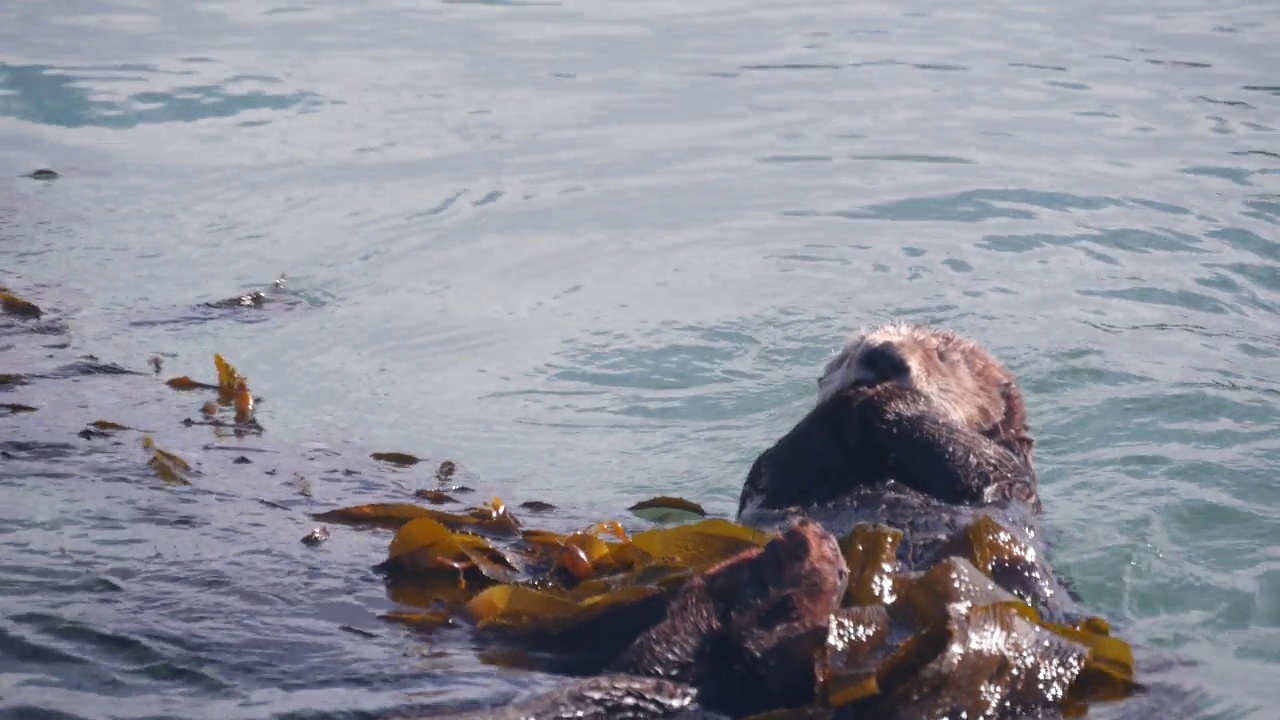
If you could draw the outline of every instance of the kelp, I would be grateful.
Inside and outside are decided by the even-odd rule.
[[[194,471],[184,459],[177,455],[157,447],[150,435],[145,435],[142,441],[143,448],[152,452],[152,456],[147,463],[158,476],[167,483],[179,485],[190,485],[191,483],[188,477]]]
[[[167,380],[165,384],[171,388],[182,391],[193,390],[216,390],[220,387],[215,384],[202,383],[194,380],[187,376],[180,376]]]
[[[637,516],[654,523],[661,524],[674,523],[691,519],[704,517],[708,514],[701,505],[682,498],[667,496],[658,496],[632,505],[627,509]]]
[[[134,431],[139,429],[134,428],[110,421],[104,420],[97,420],[90,423],[76,435],[82,438],[88,440],[96,438],[105,438],[112,437],[116,432],[129,430]]]
[[[420,462],[419,458],[410,454],[398,452],[376,452],[371,454],[372,459],[394,465],[403,467],[407,467],[415,465]]]
[[[1092,617],[1073,627],[1045,621],[1032,606],[992,582],[990,573],[996,561],[1030,549],[1012,545],[1011,535],[990,518],[982,518],[965,528],[951,548],[971,552],[946,555],[922,573],[899,572],[892,558],[901,534],[884,526],[859,524],[840,544],[851,572],[844,607],[831,617],[825,651],[818,660],[820,670],[819,705],[856,708],[855,715],[895,718],[932,717],[957,712],[973,718],[997,718],[1054,706],[1078,714],[1090,702],[1121,699],[1134,692],[1132,651],[1126,642],[1111,636],[1106,622]]]
[[[24,404],[14,403],[0,403],[0,410],[8,411],[8,414],[14,414],[32,412],[36,412],[38,408]]]
[[[43,315],[43,311],[35,304],[9,292],[7,288],[0,288],[0,311],[21,317],[37,319]]]
[[[321,521],[353,525],[397,529],[409,521],[420,518],[430,518],[453,530],[465,528],[470,531],[489,535],[512,536],[518,533],[519,523],[502,502],[495,497],[491,502],[472,508],[465,513],[453,513],[424,507],[411,503],[378,503],[342,508],[317,514],[312,517]]]
[[[199,411],[206,419],[199,421],[188,419],[183,421],[183,425],[209,425],[215,427],[227,427],[226,423],[215,418],[221,407],[227,407],[234,410],[233,428],[238,436],[246,431],[261,432],[261,425],[257,422],[254,409],[257,400],[250,391],[247,380],[220,354],[214,354],[214,362],[218,380],[217,384],[204,383],[185,376],[174,377],[164,383],[171,388],[179,391],[214,390],[218,393],[217,400],[203,403]],[[159,358],[153,358],[152,366],[158,374],[160,366]]]
[[[453,503],[457,503],[457,500],[443,491],[439,490],[431,490],[421,489],[414,492],[415,497],[421,498],[434,505]]]
[[[1093,617],[1070,627],[1043,620],[1034,608],[994,583],[990,577],[995,566],[1023,552],[993,519],[983,518],[966,527],[949,547],[955,549],[922,572],[906,572],[895,558],[902,533],[884,525],[860,524],[838,542],[850,573],[841,608],[829,618],[824,643],[814,659],[818,679],[811,707],[780,709],[761,718],[827,718],[834,710],[859,716],[902,718],[945,714],[950,707],[976,718],[996,718],[1053,706],[1076,715],[1092,702],[1124,698],[1135,690],[1129,644],[1112,636],[1105,622]],[[690,578],[753,548],[763,547],[774,535],[717,517],[630,533],[619,522],[603,522],[569,534],[523,527],[497,497],[489,503],[455,514],[407,503],[372,504],[319,513],[316,520],[397,528],[385,560],[375,568],[386,576],[391,599],[415,609],[387,615],[387,620],[430,630],[461,621],[479,632],[531,643],[560,639],[571,652],[626,644],[661,616],[661,608]],[[503,532],[494,532],[493,522],[504,517]]]
[[[398,602],[441,615],[427,624],[436,626],[440,617],[458,617],[483,630],[544,637],[557,636],[593,622],[627,624],[634,606],[673,593],[689,577],[744,550],[764,546],[771,534],[721,519],[708,519],[685,525],[630,533],[618,522],[600,522],[577,532],[559,533],[538,529],[525,530],[501,499],[497,498],[462,512],[448,512],[410,503],[379,503],[337,509],[313,515],[317,521],[396,529],[385,561],[375,567],[388,578],[389,593]]]

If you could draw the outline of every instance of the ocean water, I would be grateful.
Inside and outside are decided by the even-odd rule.
[[[478,496],[556,504],[538,523],[560,530],[611,517],[642,527],[624,508],[654,494],[682,495],[730,517],[750,461],[811,405],[821,364],[849,331],[900,317],[950,328],[983,342],[1017,373],[1027,396],[1055,564],[1127,639],[1190,661],[1184,677],[1212,696],[1204,718],[1275,719],[1280,690],[1280,6],[1261,0],[1022,2],[526,2],[15,0],[0,4],[0,283],[46,309],[41,321],[0,318],[0,373],[26,373],[28,383],[0,385],[0,401],[39,408],[0,419],[0,718],[326,718],[410,703],[505,699],[556,684],[555,678],[489,663],[461,628],[422,634],[378,619],[396,606],[369,568],[384,557],[388,533],[337,528],[324,546],[304,547],[310,513],[359,502],[403,499],[432,482],[427,466],[449,457]],[[182,427],[202,401],[164,387],[146,365],[156,355],[169,375],[213,379],[213,352],[232,360],[260,396],[261,439],[217,438],[209,427]],[[189,489],[164,486],[147,467],[135,432],[85,440],[76,434],[97,418],[139,427],[204,470]],[[214,311],[200,304],[269,285],[283,271],[289,282],[265,307]],[[387,449],[432,459],[408,471],[376,467],[367,454]],[[21,177],[46,166],[58,179]],[[100,373],[109,363],[141,374]]]

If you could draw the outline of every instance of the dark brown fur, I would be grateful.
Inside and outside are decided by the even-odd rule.
[[[1021,392],[1012,373],[982,346],[951,331],[896,322],[857,334],[829,361],[819,382],[820,401],[852,387],[871,387],[889,383],[916,390],[929,398],[940,412],[958,425],[977,431],[1020,457],[1031,467],[1034,441],[1027,426],[1027,415]]]
[[[1022,396],[1011,373],[981,347],[951,332],[909,325],[889,325],[858,336],[830,361],[819,383],[819,404],[793,429],[755,460],[740,497],[739,510],[811,506],[836,500],[856,488],[892,481],[946,502],[978,505],[1018,500],[1039,511],[1032,457],[1033,440],[1029,431]]]
[[[640,636],[613,666],[614,671],[686,681],[697,688],[701,706],[736,717],[809,702],[815,683],[813,658],[824,641],[829,616],[838,607],[849,573],[835,538],[818,523],[802,520],[759,550],[748,551],[714,567],[689,582],[672,601],[662,622]]]

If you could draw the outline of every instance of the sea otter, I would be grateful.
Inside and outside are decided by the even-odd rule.
[[[1045,545],[1033,522],[1041,510],[1033,459],[1034,445],[1021,392],[1012,373],[982,346],[951,331],[903,323],[892,323],[852,335],[827,364],[818,380],[817,404],[800,422],[755,459],[739,497],[739,521],[768,528],[800,514],[818,520],[840,537],[860,522],[884,523],[905,533],[897,555],[905,570],[921,569],[956,551],[962,530],[985,515],[1010,532],[1009,543],[1019,550],[991,568],[998,585],[1060,622],[1079,618],[1074,596],[1045,564]]]
[[[953,614],[975,606],[965,593],[1025,600],[1047,621],[1071,624],[1083,619],[1075,600],[1047,565],[1035,518],[1041,511],[1025,406],[1012,374],[982,347],[953,333],[914,325],[892,324],[854,335],[830,361],[819,379],[816,407],[753,462],[739,497],[739,522],[781,531],[765,549],[741,555],[689,583],[669,602],[665,618],[640,635],[600,677],[581,680],[560,691],[478,717],[702,717],[705,710],[741,718],[751,712],[802,705],[813,698],[813,652],[835,627],[840,604],[830,593],[845,586],[848,569],[833,543],[859,525],[891,528],[902,533],[892,572],[936,574],[959,595],[946,605]],[[921,671],[922,686],[903,686],[873,699],[871,705],[846,708],[839,717],[941,717],[975,708],[988,696],[1003,706],[969,716],[1059,718],[1044,684],[1046,669],[1067,667],[1040,643],[1036,652],[1001,643],[1029,640],[1030,634],[955,616],[946,627],[953,633],[935,669]],[[990,540],[988,578],[962,558],[978,543]],[[1166,708],[1159,702],[1136,711],[1136,717],[1155,717]],[[1019,678],[1040,677],[1040,691],[1018,687]],[[973,527],[996,528],[989,539],[974,538]],[[1038,669],[1017,669],[1029,659],[1044,664]]]

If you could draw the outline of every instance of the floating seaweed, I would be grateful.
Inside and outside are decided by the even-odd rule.
[[[5,288],[0,288],[0,311],[17,316],[31,318],[40,318],[44,312],[36,305],[10,292]]]
[[[138,430],[134,428],[110,421],[102,420],[97,420],[90,423],[76,435],[87,440],[95,438],[101,438],[110,437],[116,432],[128,430]]]
[[[187,376],[173,377],[164,384],[178,391],[203,390],[216,390],[218,394],[217,400],[204,403],[200,409],[204,420],[193,420],[189,418],[182,422],[186,426],[207,425],[219,428],[231,427],[237,436],[249,432],[260,433],[262,429],[254,414],[255,403],[260,401],[251,394],[247,380],[219,354],[214,354],[214,362],[218,378],[217,384],[202,383]],[[220,407],[234,408],[234,419],[232,423],[227,423],[216,418]]]
[[[1035,608],[992,581],[1003,563],[1015,562],[1026,553],[998,523],[985,515],[958,534],[949,554],[922,572],[906,572],[895,557],[902,533],[882,525],[860,524],[838,542],[850,575],[839,610],[832,614],[814,659],[817,681],[811,706],[771,711],[758,718],[814,718],[852,711],[855,716],[913,717],[946,714],[948,707],[979,718],[1054,707],[1069,715],[1081,714],[1089,703],[1124,698],[1136,690],[1131,649],[1096,617],[1069,626],[1043,620]],[[456,622],[536,648],[556,639],[566,648],[630,642],[661,616],[661,608],[690,578],[767,544],[774,535],[718,517],[631,533],[614,521],[567,534],[523,527],[496,497],[489,503],[456,514],[403,502],[365,505],[317,513],[316,520],[396,529],[385,560],[375,568],[386,576],[390,598],[415,610],[388,614],[385,619],[429,631]],[[682,508],[680,499],[658,498],[636,505]]]
[[[16,403],[0,403],[0,410],[7,411],[7,414],[14,414],[32,412],[36,412],[37,408],[32,406]]]
[[[409,467],[418,464],[421,460],[417,457],[408,453],[394,452],[376,452],[371,454],[371,458],[378,461],[402,467]]]
[[[443,491],[437,490],[420,489],[414,492],[415,497],[421,498],[426,500],[433,505],[437,505],[449,503],[457,503],[457,500]]]
[[[187,376],[180,376],[168,380],[165,384],[171,388],[182,391],[193,390],[218,390],[219,386],[199,382],[194,380]]]
[[[187,476],[193,472],[190,465],[181,457],[157,447],[150,435],[145,435],[142,441],[143,448],[152,451],[152,457],[147,463],[161,479],[168,483],[180,485],[190,485],[191,483]]]
[[[682,498],[667,496],[658,496],[632,505],[627,509],[637,516],[654,523],[663,524],[673,523],[707,516],[705,509],[700,505]]]

